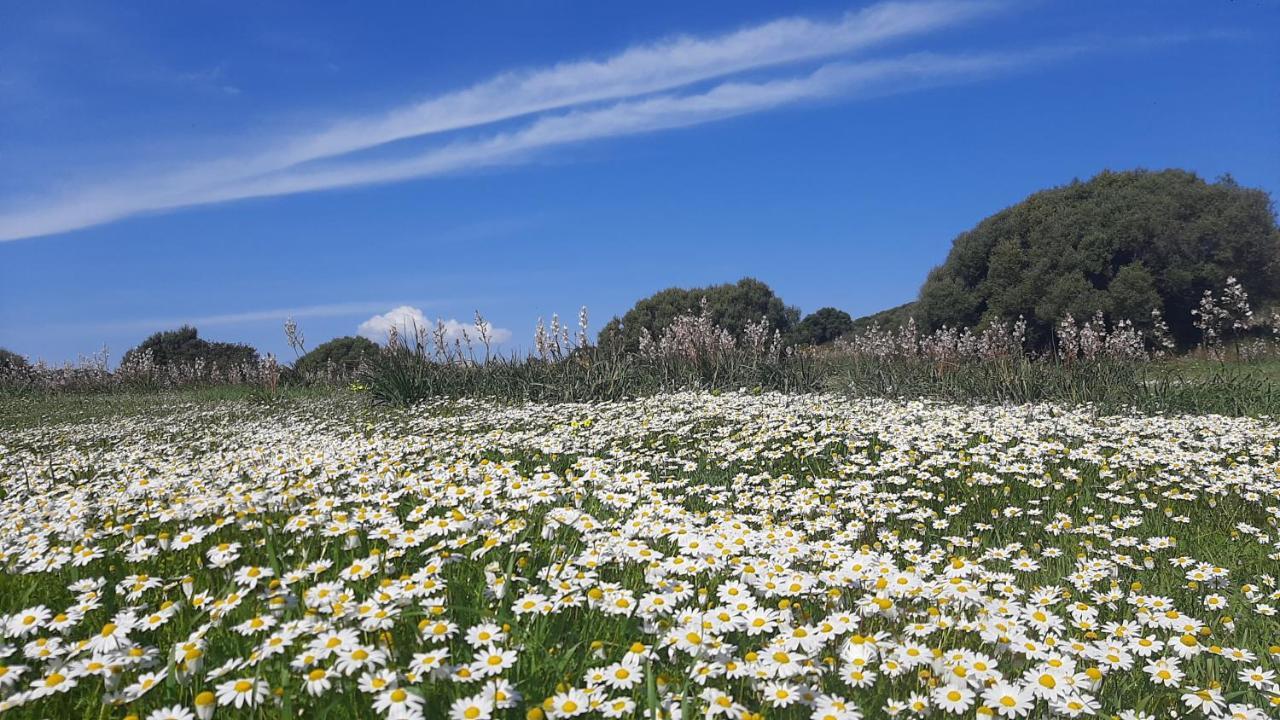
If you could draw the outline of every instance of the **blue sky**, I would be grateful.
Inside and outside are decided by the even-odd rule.
[[[528,348],[537,317],[590,307],[593,329],[656,289],[758,277],[806,313],[830,304],[858,316],[909,300],[958,232],[1036,190],[1111,169],[1183,167],[1211,179],[1228,172],[1245,185],[1280,191],[1280,3],[1202,2],[601,3],[557,1],[537,3],[19,3],[6,6],[0,35],[0,346],[57,362],[107,345],[115,358],[152,331],[190,322],[210,339],[242,341],[288,357],[280,323],[294,314],[312,346],[400,306],[466,322],[477,308],[518,347]]]

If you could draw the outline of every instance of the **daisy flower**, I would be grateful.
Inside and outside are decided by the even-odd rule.
[[[253,679],[239,679],[223,682],[216,687],[216,694],[218,705],[231,705],[237,708],[248,706],[257,706],[268,695],[269,687],[265,681]]]

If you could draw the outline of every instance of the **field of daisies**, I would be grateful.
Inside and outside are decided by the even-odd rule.
[[[1249,418],[1100,416],[1086,408],[965,406],[810,395],[680,393],[624,402],[577,405],[427,404],[408,411],[358,409],[339,399],[269,406],[246,402],[166,405],[140,413],[0,428],[0,712],[6,718],[534,718],[910,718],[979,717],[1260,718],[1280,716],[1280,423]]]

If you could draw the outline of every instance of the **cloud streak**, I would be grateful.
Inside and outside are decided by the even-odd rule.
[[[290,316],[297,319],[312,318],[354,316],[381,310],[397,303],[385,301],[373,302],[358,302],[314,305],[298,307],[269,309],[232,313],[136,320],[73,327],[79,330],[87,328],[98,331],[153,331],[157,329],[178,327],[185,324],[202,328],[210,326],[230,326],[271,321],[282,321]]]
[[[521,161],[532,152],[549,147],[696,125],[792,104],[840,96],[905,91],[926,84],[953,82],[1013,68],[1048,55],[1039,52],[1021,55],[940,56],[920,55],[889,61],[826,65],[807,75],[758,83],[726,82],[700,94],[654,97],[539,119],[526,128],[479,141],[458,142],[405,159],[347,164],[337,168],[294,172],[250,182],[209,197],[208,202],[297,193],[434,176],[452,172]]]
[[[748,72],[854,53],[895,40],[956,25],[999,7],[998,2],[918,2],[880,3],[829,22],[791,17],[707,38],[679,37],[629,49],[609,58],[563,63],[548,68],[504,74],[473,86],[381,113],[342,121],[315,132],[275,140],[270,151],[195,164],[176,172],[153,171],[92,186],[0,213],[0,241],[58,233],[141,214],[195,205],[435,175],[471,167],[508,163],[537,148],[702,123],[834,93],[896,76],[960,76],[946,62],[958,62],[972,73],[978,63],[994,64],[996,59],[909,57],[865,63],[831,63],[812,73],[775,81],[751,82],[725,78]],[[407,158],[373,162],[343,157],[396,141],[473,128],[526,116],[537,116],[525,128],[479,140],[456,142]],[[708,90],[681,95],[674,92],[707,81],[723,81]],[[310,167],[335,160],[339,167]]]

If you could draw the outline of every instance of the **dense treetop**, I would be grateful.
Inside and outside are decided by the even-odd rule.
[[[1054,324],[1068,314],[1082,320],[1101,310],[1112,322],[1126,318],[1141,327],[1150,322],[1152,309],[1162,311],[1177,342],[1187,347],[1199,339],[1190,315],[1205,290],[1220,290],[1229,276],[1235,276],[1258,305],[1280,299],[1280,235],[1270,197],[1263,191],[1241,187],[1228,177],[1211,184],[1189,172],[1176,170],[1155,171],[1103,172],[1090,180],[1042,191],[988,218],[956,238],[945,263],[931,271],[915,304],[882,313],[884,324],[912,317],[925,329],[978,325],[1025,316],[1032,343],[1045,343]]]
[[[236,365],[253,364],[259,360],[257,351],[249,345],[221,342],[211,342],[198,337],[198,332],[194,327],[184,326],[176,330],[163,331],[153,334],[136,347],[126,352],[122,360],[125,365],[134,362],[144,353],[150,351],[152,361],[159,367],[192,365],[199,359],[207,365],[225,368]]]
[[[805,317],[792,329],[787,339],[789,344],[800,345],[822,345],[835,341],[853,329],[853,320],[847,312],[831,307],[824,307]]]
[[[316,373],[327,373],[331,366],[334,371],[342,375],[349,375],[357,369],[364,358],[379,351],[379,346],[366,338],[358,336],[346,336],[333,339],[318,346],[299,358],[293,365],[294,370],[304,375]]]
[[[4,348],[0,348],[0,373],[21,371],[27,369],[29,366],[27,359],[21,355]]]
[[[799,319],[799,310],[786,306],[767,284],[753,278],[743,278],[737,282],[698,288],[668,288],[637,302],[622,318],[615,317],[599,332],[599,344],[606,349],[638,350],[641,333],[647,329],[655,339],[678,316],[699,314],[702,300],[706,299],[708,312],[715,323],[740,339],[748,324],[767,318],[772,328],[787,334]]]

